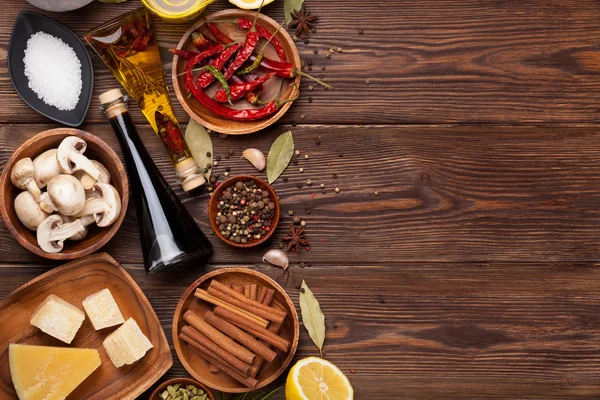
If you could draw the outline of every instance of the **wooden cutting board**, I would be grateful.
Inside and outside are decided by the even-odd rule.
[[[9,371],[8,344],[13,343],[65,347],[96,348],[100,354],[102,365],[79,386],[69,397],[75,399],[100,400],[121,400],[134,399],[152,385],[172,366],[173,362],[168,342],[160,323],[150,303],[140,288],[124,268],[105,252],[83,258],[53,269],[20,287],[0,302],[0,399],[16,398]],[[83,310],[82,302],[87,296],[107,287],[115,299],[125,319],[134,318],[142,331],[149,339],[154,347],[139,361],[131,365],[116,368],[110,360],[102,344],[103,339],[119,327],[114,327],[96,331],[87,317],[70,346],[44,333],[29,323],[30,317],[38,305],[50,294],[54,294]]]

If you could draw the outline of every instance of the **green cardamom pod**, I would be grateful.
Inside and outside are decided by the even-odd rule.
[[[176,392],[175,388],[173,386],[169,385],[167,388],[167,390],[171,398],[175,399],[177,395]]]

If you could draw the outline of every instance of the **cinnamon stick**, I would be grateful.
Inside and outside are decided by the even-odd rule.
[[[254,301],[257,301],[257,284],[251,284],[250,287],[250,299]]]
[[[255,355],[247,349],[241,346],[229,337],[225,335],[202,319],[189,309],[183,316],[184,320],[198,331],[209,339],[218,346],[245,363],[250,364],[254,361]]]
[[[211,295],[203,289],[198,288],[195,292],[195,297],[199,298],[207,302],[217,306],[229,309],[232,312],[251,320],[260,325],[266,328],[270,324],[267,320],[251,313],[238,307],[236,307],[222,300]]]
[[[213,280],[208,289],[209,294],[235,306],[247,311],[258,316],[273,322],[281,323],[286,318],[287,314],[283,311],[262,304],[247,298],[215,280]]]
[[[265,288],[265,298],[264,298],[262,303],[266,305],[271,305],[272,299],[273,301],[275,291],[273,289]]]
[[[181,332],[179,337],[184,341],[195,351],[212,364],[216,366],[226,373],[234,379],[246,386],[253,389],[258,385],[258,381],[252,377],[242,375],[241,373],[223,362],[216,354],[212,352],[206,347],[198,343],[190,337]]]
[[[187,336],[197,343],[210,350],[219,360],[235,369],[241,374],[248,377],[250,365],[238,359],[217,345],[204,335],[190,326],[185,325],[181,330],[181,333]]]
[[[245,284],[243,287],[244,289],[244,293],[243,293],[246,298],[250,299],[250,286],[249,284]]]
[[[207,322],[215,328],[232,339],[241,344],[257,355],[265,359],[270,362],[274,360],[277,354],[271,349],[234,325],[227,321],[217,316],[211,312],[207,312],[204,317],[206,322]]]
[[[217,307],[213,310],[215,314],[227,320],[238,327],[251,334],[261,339],[286,353],[288,351],[290,344],[287,340],[277,335],[272,332],[248,319],[238,315],[222,307]]]
[[[266,305],[270,305],[272,301],[274,293],[274,290],[261,287],[261,296],[259,296],[259,301]],[[250,372],[250,376],[254,378],[256,377],[264,361],[264,359],[257,354],[257,356],[254,361],[251,365]],[[269,325],[268,330],[276,334],[278,334],[282,326],[282,324],[273,323]],[[268,297],[266,295],[269,290],[270,294]],[[261,340],[260,343],[265,343],[265,342]],[[266,344],[268,348],[270,345]]]
[[[212,280],[209,286],[219,291],[229,295],[241,301],[247,300],[244,296],[234,291],[227,286],[223,284],[217,280]],[[252,306],[266,311],[273,312],[276,314],[281,315],[285,317],[286,313],[280,310],[277,310],[272,307],[262,304],[256,301],[251,301]]]
[[[258,294],[257,301],[266,305],[270,305],[264,302],[264,300],[266,293],[266,288],[265,288],[261,286],[261,287],[258,288]]]
[[[232,284],[232,289],[239,293],[244,293],[244,288],[243,286],[238,284],[234,284],[233,286]]]

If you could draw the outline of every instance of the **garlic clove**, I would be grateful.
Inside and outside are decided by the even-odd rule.
[[[289,267],[289,260],[287,255],[282,250],[270,250],[265,253],[262,259],[263,261],[282,268],[285,270]]]
[[[255,148],[250,148],[245,150],[244,150],[241,157],[246,159],[259,171],[263,171],[266,165],[266,160],[264,154],[259,150]]]

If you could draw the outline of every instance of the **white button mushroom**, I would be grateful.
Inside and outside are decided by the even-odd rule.
[[[44,219],[37,229],[37,240],[41,249],[49,253],[55,253],[59,252],[63,249],[64,241],[69,238],[85,230],[84,227],[79,219],[69,223],[64,223],[60,215],[55,214]]]
[[[50,215],[43,211],[38,204],[38,203],[30,192],[25,191],[17,195],[14,201],[14,209],[17,216],[22,223],[30,230],[35,231],[42,221]]]
[[[34,179],[39,189],[46,187],[47,183],[54,177],[62,173],[57,158],[57,149],[51,149],[41,154],[33,160],[34,172]]]
[[[121,200],[119,194],[115,188],[109,184],[97,183],[94,187],[94,191],[98,193],[100,196],[87,199],[83,208],[80,212],[76,214],[76,217],[83,217],[89,215],[93,215],[99,227],[105,227],[110,225],[117,219],[120,214],[121,208]]]
[[[43,211],[50,212],[57,211],[64,215],[71,216],[77,214],[83,209],[85,202],[85,192],[81,182],[71,175],[61,174],[51,179],[48,183],[47,192],[42,194],[40,205]]]
[[[81,182],[85,190],[91,190],[96,183],[105,183],[109,184],[111,181],[111,177],[109,171],[105,168],[103,164],[95,160],[90,160],[93,165],[100,171],[100,175],[99,175],[97,180],[95,179],[89,174],[83,170],[76,171],[73,175]]]
[[[88,226],[95,223],[95,219],[93,215],[86,215],[79,219],[84,229],[83,231],[76,234],[68,238],[68,240],[77,241],[82,240],[87,237],[88,231]],[[72,217],[58,214],[63,218],[63,223],[68,222],[74,222],[77,218]]]
[[[16,162],[11,171],[11,181],[17,188],[29,191],[38,203],[40,200],[41,192],[34,179],[34,167],[32,159],[28,157]]]
[[[82,154],[87,150],[87,145],[85,141],[75,136],[69,136],[64,139],[58,147],[57,158],[62,172],[66,174],[72,174],[77,171],[82,170],[89,174],[93,179],[98,180],[100,172],[88,158]]]

